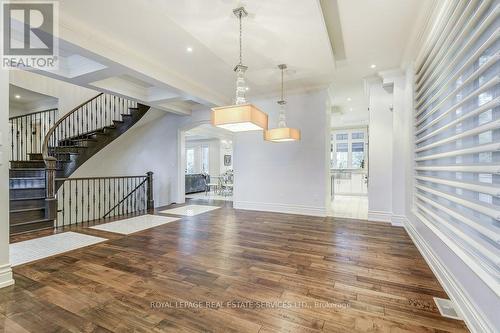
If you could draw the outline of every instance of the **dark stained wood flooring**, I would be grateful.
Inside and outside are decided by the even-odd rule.
[[[467,332],[463,322],[441,317],[433,301],[432,296],[448,298],[403,228],[373,222],[235,210],[227,203],[218,203],[224,206],[220,209],[127,236],[81,228],[77,231],[110,238],[109,241],[14,268],[16,284],[0,290],[0,331],[9,332],[305,332]],[[15,241],[26,239],[26,235],[11,239]]]

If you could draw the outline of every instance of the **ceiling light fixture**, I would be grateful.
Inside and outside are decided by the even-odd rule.
[[[348,103],[349,102],[352,100],[349,96],[347,99]]]
[[[193,48],[191,47],[187,47],[186,51],[189,53],[192,53],[193,52]]]
[[[245,79],[245,73],[248,67],[243,65],[242,58],[242,18],[247,16],[248,14],[244,7],[240,7],[233,10],[234,15],[239,19],[239,62],[233,70],[237,73],[236,86],[236,97],[234,105],[212,108],[211,121],[212,125],[234,132],[238,132],[258,130],[267,130],[268,126],[268,115],[259,109],[254,105],[247,102],[245,94],[247,90]]]
[[[374,65],[373,63],[370,67],[373,69],[377,68],[376,67],[375,63]]]
[[[286,102],[284,99],[284,86],[283,82],[284,70],[288,67],[284,64],[278,65],[278,67],[281,71],[281,99],[277,102],[280,106],[280,110],[278,126],[277,128],[266,130],[264,134],[264,138],[266,141],[277,142],[281,142],[296,141],[301,139],[301,133],[299,129],[287,127],[286,122],[286,115],[285,108]]]
[[[20,95],[16,95],[14,96],[16,99],[20,99],[22,97]]]

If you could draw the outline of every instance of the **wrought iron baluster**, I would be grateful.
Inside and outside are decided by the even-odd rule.
[[[75,181],[75,223],[79,222],[78,221],[78,206],[79,202],[78,191],[78,181]]]
[[[67,184],[63,183],[62,188],[62,205],[58,205],[58,207],[62,207],[62,223],[64,226],[65,216],[65,204],[66,206],[65,197],[65,191],[66,185]],[[59,222],[58,223],[59,225]]]

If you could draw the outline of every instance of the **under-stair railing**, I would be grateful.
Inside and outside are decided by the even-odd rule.
[[[44,140],[46,135],[56,122],[58,115],[58,109],[56,108],[10,117],[9,119],[10,141],[11,145],[10,156],[10,161],[26,161],[30,159],[30,154],[41,154]]]
[[[137,176],[99,177],[73,178],[55,179],[58,181],[63,181],[63,185],[59,189],[57,195],[57,213],[58,211],[55,227],[66,227],[72,225],[85,223],[90,224],[100,223],[103,219],[107,219],[117,216],[127,216],[144,214],[150,211],[154,208],[153,196],[153,173],[149,172],[145,175]]]

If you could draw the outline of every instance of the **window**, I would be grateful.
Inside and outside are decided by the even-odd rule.
[[[351,148],[352,154],[352,167],[355,168],[363,168],[364,158],[364,142],[356,142],[352,143],[352,150]]]
[[[201,147],[201,172],[205,174],[209,174],[209,146],[207,145]]]
[[[466,263],[494,290],[498,290],[498,260],[500,252],[500,226],[498,222],[500,209],[500,177],[498,173],[500,161],[500,109],[499,105],[500,87],[498,81],[500,44],[495,36],[498,30],[497,9],[498,1],[486,2],[468,2],[460,0],[449,3],[451,11],[462,15],[449,15],[443,29],[433,40],[434,47],[423,54],[416,67],[415,122],[415,215],[426,225]],[[448,35],[445,31],[446,27],[454,27]]]
[[[194,174],[195,172],[195,152],[194,148],[190,148],[186,150],[186,173],[189,174]]]
[[[356,169],[365,168],[365,153],[367,142],[366,140],[367,136],[367,131],[365,127],[361,129],[337,130],[333,132],[332,136],[331,151],[331,167],[335,169]]]
[[[336,168],[347,168],[348,166],[348,158],[349,152],[347,143],[337,143],[336,148]]]

